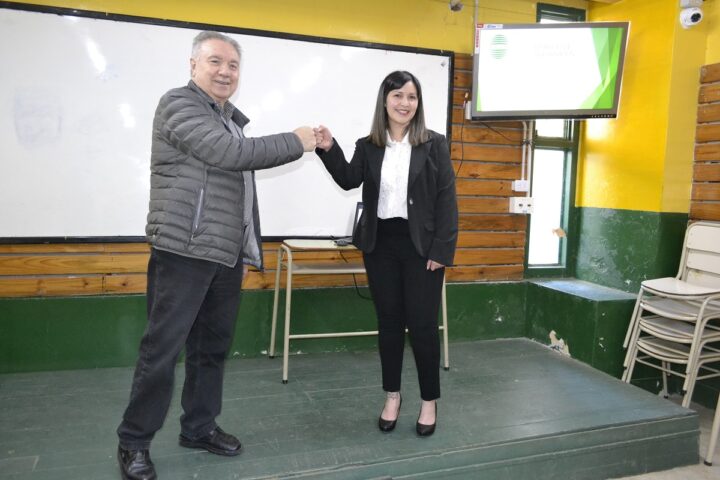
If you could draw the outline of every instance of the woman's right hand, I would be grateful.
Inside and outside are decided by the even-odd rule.
[[[313,129],[316,139],[316,146],[321,149],[325,151],[329,151],[333,144],[333,138],[331,133],[327,127],[321,125]]]

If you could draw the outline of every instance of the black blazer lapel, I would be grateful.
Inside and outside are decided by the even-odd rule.
[[[377,190],[379,193],[382,163],[384,156],[385,149],[377,146],[368,142],[367,146],[368,160],[368,167],[377,187]]]
[[[427,160],[428,154],[430,148],[431,142],[428,141],[412,148],[408,180],[408,189],[412,186],[415,180],[423,169],[424,165]]]

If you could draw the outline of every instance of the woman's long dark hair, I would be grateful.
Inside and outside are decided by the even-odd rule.
[[[385,77],[379,88],[376,103],[375,111],[370,134],[368,138],[372,143],[380,147],[385,147],[388,128],[388,116],[386,108],[386,99],[390,92],[401,88],[408,82],[412,82],[417,90],[418,102],[417,109],[406,130],[408,134],[410,144],[415,146],[427,141],[429,136],[425,123],[422,93],[420,83],[414,75],[406,71],[394,71]]]

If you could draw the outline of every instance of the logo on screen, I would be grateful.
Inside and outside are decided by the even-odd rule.
[[[498,60],[502,59],[506,55],[507,51],[507,39],[505,35],[499,34],[494,36],[491,42],[491,53],[492,57]]]

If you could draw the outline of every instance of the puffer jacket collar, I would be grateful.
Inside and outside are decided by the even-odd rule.
[[[200,96],[216,111],[220,114],[220,107],[215,100],[211,97],[192,80],[188,81],[188,88],[189,88]],[[249,123],[250,119],[246,116],[236,107],[229,100],[228,102],[233,108],[232,120],[242,128]]]

